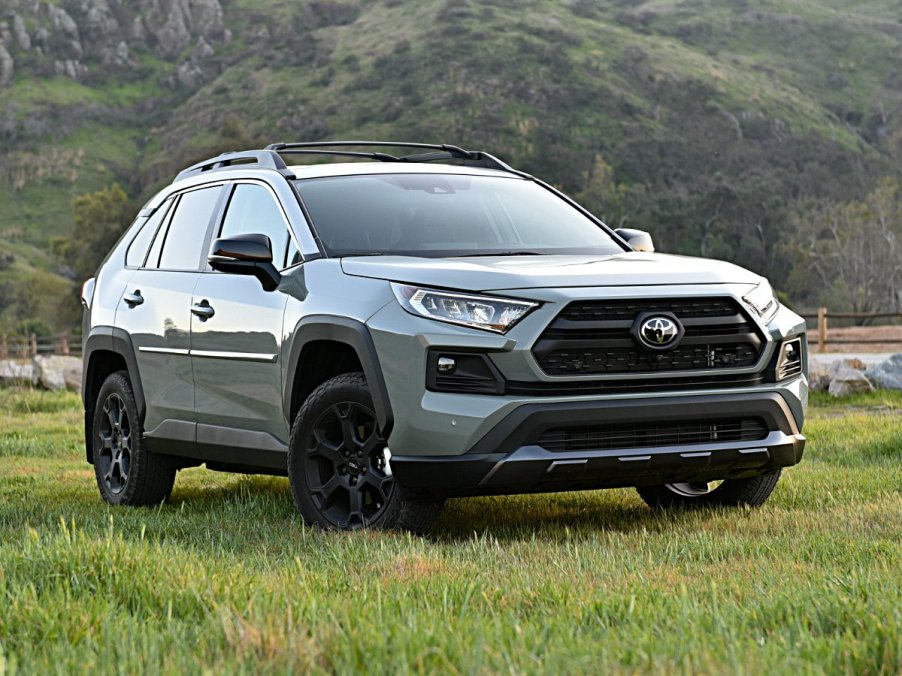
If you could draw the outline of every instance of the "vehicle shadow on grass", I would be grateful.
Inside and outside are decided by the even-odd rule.
[[[652,510],[645,505],[633,490],[614,490],[453,499],[448,500],[428,540],[451,542],[472,539],[475,533],[506,541],[528,539],[539,533],[546,537],[590,537],[601,532],[631,533],[640,531],[653,532],[672,530],[675,524],[696,522],[700,525],[716,516],[711,510],[671,511]],[[216,486],[194,481],[182,486],[177,485],[169,504],[171,508],[187,511],[195,519],[235,518],[247,523],[262,519],[271,527],[287,528],[302,527],[286,479],[272,477],[232,477]]]

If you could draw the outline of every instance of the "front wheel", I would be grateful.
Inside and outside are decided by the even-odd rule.
[[[666,484],[661,486],[638,487],[637,490],[641,498],[652,508],[675,508],[748,506],[755,507],[762,505],[769,497],[776,486],[780,476],[780,470],[756,477],[709,482],[693,482]]]
[[[290,486],[297,508],[307,523],[329,529],[345,529],[373,528],[407,530],[418,533],[428,533],[443,504],[440,500],[414,495],[394,479],[391,470],[389,449],[378,428],[372,399],[363,373],[349,373],[337,376],[320,385],[309,396],[296,417],[292,430],[288,462]]]

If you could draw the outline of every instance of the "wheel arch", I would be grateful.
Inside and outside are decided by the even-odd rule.
[[[304,368],[314,350],[331,344],[338,348],[337,360],[347,360],[351,350],[365,376],[372,396],[378,424],[386,438],[390,435],[394,419],[377,352],[370,332],[362,322],[348,318],[326,315],[312,315],[300,320],[292,334],[286,365],[283,393],[283,410],[289,425],[293,424],[293,417],[304,402],[300,400],[304,391],[308,392],[320,383],[312,384],[304,379]],[[345,368],[337,372],[331,371],[329,376],[348,371]],[[342,361],[342,365],[347,365],[348,361]]]
[[[111,373],[121,370],[128,372],[138,411],[139,418],[143,425],[146,409],[146,405],[133,344],[129,334],[121,328],[105,326],[93,328],[84,342],[83,353],[82,397],[85,413],[85,439],[86,459],[91,464],[93,447],[92,431],[94,407],[97,394],[104,381]]]

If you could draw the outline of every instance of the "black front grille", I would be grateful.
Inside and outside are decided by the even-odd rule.
[[[533,348],[533,353],[544,372],[550,375],[570,375],[675,371],[746,367],[756,364],[765,343],[755,325],[736,300],[726,297],[685,299],[626,299],[595,301],[576,301],[567,305],[541,336]],[[663,351],[651,351],[640,346],[630,333],[638,315],[656,312],[669,313],[677,317],[685,331],[676,348]]]
[[[536,443],[541,447],[552,452],[625,449],[753,441],[764,439],[769,434],[764,420],[757,418],[741,418],[715,421],[677,421],[671,422],[616,424],[555,428],[543,432]]]

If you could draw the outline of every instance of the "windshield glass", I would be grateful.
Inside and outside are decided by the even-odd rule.
[[[624,251],[604,230],[562,199],[532,181],[519,178],[442,174],[374,174],[298,180],[296,185],[312,219],[313,225],[328,254],[334,256],[389,254],[435,257],[442,256],[540,254],[609,254]]]

